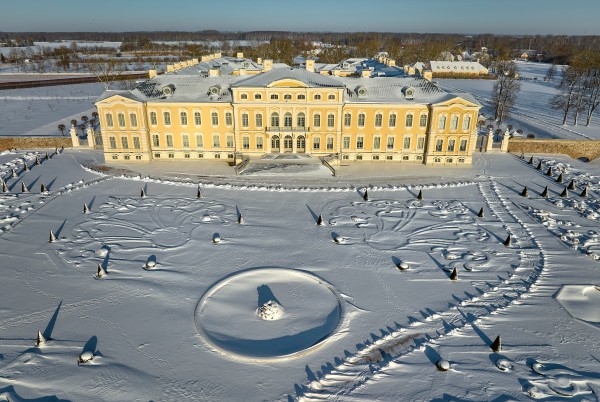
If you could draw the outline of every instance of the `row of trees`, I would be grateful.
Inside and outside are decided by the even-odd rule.
[[[554,109],[562,112],[562,124],[566,124],[570,115],[572,117],[573,125],[578,125],[580,115],[584,114],[586,121],[586,126],[590,125],[594,113],[600,104],[600,54],[595,52],[581,52],[574,57],[569,66],[563,67],[562,73],[562,77],[558,85],[559,93],[552,98],[551,105]],[[553,76],[551,72],[553,67],[551,67],[546,77]]]

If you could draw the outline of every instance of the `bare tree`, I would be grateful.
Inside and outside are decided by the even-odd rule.
[[[504,119],[508,117],[510,108],[514,105],[518,91],[520,90],[516,65],[513,61],[499,61],[496,66],[497,78],[492,91],[492,106],[495,112],[494,119],[500,124]]]
[[[67,127],[63,124],[59,124],[58,126],[58,130],[60,131],[63,136],[64,136],[64,132],[66,128]]]
[[[124,72],[123,63],[111,59],[107,61],[98,60],[90,63],[89,68],[90,70],[98,79],[104,86],[107,91],[110,87],[111,83],[118,79]]]
[[[556,64],[552,63],[547,72],[544,78],[544,81],[548,81],[549,82],[553,80],[556,74]]]
[[[551,101],[551,105],[553,109],[562,111],[563,113],[562,125],[566,124],[567,118],[569,114],[574,108],[577,98],[577,90],[581,77],[573,67],[568,66],[563,68],[563,72],[561,81],[558,86],[558,88],[561,92],[553,97]]]

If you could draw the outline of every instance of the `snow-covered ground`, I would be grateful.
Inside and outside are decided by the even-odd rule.
[[[537,138],[584,139],[600,139],[600,114],[595,114],[589,127],[585,127],[585,116],[581,115],[578,126],[572,126],[572,118],[567,119],[567,125],[562,125],[562,112],[553,110],[550,105],[551,98],[558,93],[556,86],[560,79],[560,65],[557,69],[556,77],[550,82],[545,82],[544,77],[551,65],[543,63],[534,63],[518,61],[517,64],[519,72],[522,78],[520,91],[517,96],[516,104],[510,113],[510,117],[502,126],[503,132],[507,124],[513,125],[513,132],[519,129],[523,130],[524,136],[531,133]],[[495,80],[451,79],[440,79],[436,81],[446,90],[460,90],[472,93],[484,107],[481,112],[493,119],[494,114],[489,102]]]
[[[91,119],[91,113],[96,110],[94,103],[104,90],[103,84],[97,84],[80,84],[9,90],[0,90],[0,135],[13,136],[62,136],[57,126],[62,123],[67,127],[64,135],[68,135],[71,119],[80,120],[81,115],[86,115]]]
[[[506,401],[511,400],[597,400],[600,393],[599,215],[600,167],[559,156],[543,156],[541,170],[511,155],[477,154],[473,169],[440,170],[420,167],[421,181],[401,173],[367,180],[362,172],[347,171],[343,179],[321,176],[282,175],[231,177],[214,167],[215,177],[187,180],[179,168],[167,174],[146,164],[143,175],[123,176],[116,170],[93,171],[80,165],[99,165],[102,156],[97,152],[68,150],[36,166],[34,153],[2,153],[0,171],[8,191],[0,194],[0,295],[0,400],[208,400],[212,401],[313,400],[363,401],[370,400]],[[389,164],[372,165],[370,172],[389,170]],[[572,179],[576,189],[560,195]],[[493,352],[492,343],[500,335],[501,347]],[[37,331],[47,340],[36,346]],[[548,185],[548,199],[540,196]],[[527,185],[528,197],[519,195]],[[149,170],[157,178],[144,178]],[[201,172],[205,162],[194,164]],[[22,182],[30,191],[21,193]],[[42,182],[49,191],[40,193]],[[587,187],[587,198],[579,195]]]

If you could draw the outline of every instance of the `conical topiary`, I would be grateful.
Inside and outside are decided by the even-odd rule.
[[[40,157],[36,155],[35,160],[35,165],[40,165],[41,163],[39,158]]]
[[[241,213],[240,213],[238,217],[238,221],[237,219],[238,224],[242,224],[244,223],[244,219]]]
[[[479,218],[483,218],[484,216],[484,210],[482,206],[478,214],[478,216]]]
[[[202,195],[200,187],[198,187],[197,190],[197,198],[200,199],[202,198]]]
[[[14,178],[18,177],[17,176],[17,174],[14,168],[12,169],[11,170],[11,176]]]
[[[588,193],[587,186],[585,186],[580,195],[582,197],[587,197]]]
[[[549,167],[546,173],[546,176],[552,176],[552,169],[553,168]]]
[[[533,156],[531,156],[528,162],[529,165],[532,165],[533,163]]]
[[[511,244],[511,238],[510,234],[509,234],[503,244],[504,244],[505,247],[509,247]]]
[[[369,198],[368,191],[366,188],[363,196],[363,200],[365,201],[369,201]]]
[[[96,276],[97,278],[101,278],[105,277],[107,273],[106,272],[103,268],[101,264],[99,262],[97,266],[97,271]]]
[[[575,189],[575,185],[574,180],[571,180],[567,188],[569,190],[573,190]]]
[[[85,204],[84,202],[83,211],[84,214],[89,212],[89,209],[86,202]]]
[[[24,182],[22,180],[21,185],[21,192],[26,193],[24,192],[28,192],[28,189]]]
[[[38,346],[38,347],[43,345],[46,343],[46,339],[45,338],[41,332],[42,331],[38,331],[37,337],[36,340],[36,346]]]
[[[56,237],[52,230],[50,230],[49,237],[49,242],[53,242],[56,241]]]
[[[24,171],[26,172],[30,171],[29,167],[25,161],[24,166]]]
[[[417,198],[418,200],[422,200],[423,199],[423,195],[422,190],[420,190],[417,196]]]
[[[519,194],[524,197],[528,197],[528,190],[526,186],[525,186],[521,193]]]
[[[42,181],[40,188],[40,192],[45,193],[43,192],[48,192],[48,190],[44,183]]]
[[[45,154],[45,158],[46,160],[50,159],[50,157],[47,151]]]
[[[141,191],[140,195],[142,198],[146,197],[146,194],[144,188],[142,188]]]
[[[536,169],[537,170],[542,170],[542,163],[543,162],[539,161],[537,166]]]
[[[541,196],[545,198],[548,197],[548,187],[546,186],[543,191],[542,190]]]
[[[497,337],[494,341],[491,346],[492,351],[495,352],[500,352],[502,348],[501,345],[501,340],[500,336],[497,336]]]
[[[9,192],[9,190],[5,182],[3,180],[2,185],[2,192]]]
[[[563,173],[561,172],[556,180],[556,182],[561,183],[563,182]]]
[[[324,226],[325,225],[322,215],[320,214],[317,221],[317,225],[322,226]]]
[[[221,238],[219,234],[217,233],[216,232],[213,236],[213,243],[216,244],[217,244],[221,242]]]
[[[563,191],[561,192],[560,196],[563,197],[567,197],[569,196],[567,188],[565,187]]]
[[[453,280],[457,280],[458,278],[458,273],[456,267],[455,267],[452,272],[450,276],[450,279]]]

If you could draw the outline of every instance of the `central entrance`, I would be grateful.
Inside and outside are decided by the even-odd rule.
[[[280,140],[279,136],[276,135],[271,138],[271,152],[274,153],[279,153],[280,151]]]
[[[296,144],[297,149],[297,153],[305,153],[305,149],[306,143],[305,137],[301,135],[302,136],[298,136],[297,141],[297,146]]]
[[[284,138],[284,143],[283,152],[288,153],[292,153],[293,151],[293,140],[292,136],[288,135],[287,134]]]

